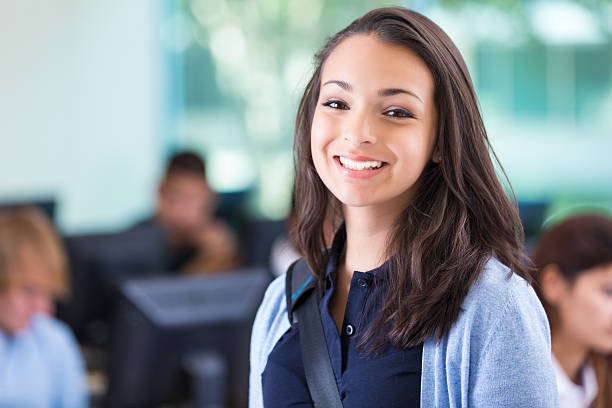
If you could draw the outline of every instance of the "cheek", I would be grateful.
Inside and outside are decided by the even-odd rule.
[[[19,291],[14,290],[10,290],[0,296],[0,308],[4,314],[19,314],[21,309],[22,311],[26,305],[26,300],[25,296],[20,295]]]
[[[598,291],[582,298],[582,309],[588,319],[599,322],[600,325],[605,325],[609,322],[610,310],[611,312],[610,303],[611,305],[610,299]]]
[[[401,164],[401,166],[396,166],[397,170],[405,175],[409,174],[418,178],[426,165],[429,162],[431,154],[431,147],[428,141],[418,138],[411,139],[410,135],[402,135],[402,138],[396,138],[394,144],[391,149],[397,156],[397,163]]]
[[[332,134],[333,132],[328,121],[315,113],[311,129],[310,145],[312,158],[318,172],[322,171],[321,166],[326,162],[327,156],[327,149],[333,138]]]
[[[20,330],[26,326],[32,311],[32,306],[26,295],[20,293],[20,291],[10,291],[1,295],[0,296],[0,325],[5,327],[12,331]]]
[[[588,293],[579,293],[569,297],[563,306],[562,311],[562,319],[566,327],[580,337],[584,337],[587,342],[591,343],[599,339],[604,340],[603,337],[612,337],[612,302],[609,297],[599,292],[590,292]]]
[[[332,141],[342,133],[342,120],[338,117],[317,110],[314,114],[311,127],[311,144],[324,145]]]

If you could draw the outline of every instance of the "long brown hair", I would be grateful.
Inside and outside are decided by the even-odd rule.
[[[436,143],[440,156],[440,163],[429,162],[420,177],[419,188],[412,202],[399,217],[387,239],[386,256],[389,262],[388,291],[377,317],[362,339],[362,344],[368,343],[371,351],[377,350],[386,343],[403,348],[419,344],[432,334],[440,340],[458,318],[464,298],[491,256],[495,256],[520,276],[529,279],[527,262],[522,252],[523,234],[516,203],[509,200],[496,175],[490,156],[492,152],[479,111],[478,104],[467,68],[458,50],[446,34],[433,22],[419,13],[398,7],[376,9],[366,14],[332,37],[316,56],[316,68],[300,102],[296,120],[294,147],[296,180],[297,225],[293,232],[299,249],[306,257],[311,268],[320,280],[324,278],[329,252],[325,250],[328,225],[337,225],[342,219],[340,203],[323,184],[314,167],[310,147],[311,123],[319,96],[322,68],[329,55],[341,41],[355,34],[374,35],[383,42],[402,46],[416,53],[427,65],[434,79],[434,98],[438,117]],[[391,328],[386,336],[384,328]]]
[[[566,282],[572,285],[580,275],[593,268],[606,265],[612,263],[612,219],[598,214],[583,214],[573,216],[545,231],[541,236],[535,246],[532,257],[535,268],[533,272],[534,286],[548,316],[553,336],[558,323],[558,313],[554,306],[548,303],[543,295],[540,286],[543,269],[549,265],[556,265]],[[599,392],[594,407],[601,408],[612,406],[612,354],[604,355],[593,352],[591,356],[596,372]]]

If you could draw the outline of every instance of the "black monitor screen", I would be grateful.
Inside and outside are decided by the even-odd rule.
[[[253,268],[210,277],[175,277],[153,278],[128,281],[121,288],[121,297],[116,320],[116,328],[110,355],[108,407],[151,407],[189,402],[197,398],[200,402],[216,394],[211,405],[220,404],[231,407],[246,407],[248,398],[248,381],[250,333],[254,316],[269,280],[267,272],[264,268]],[[201,381],[208,374],[195,372],[189,368],[206,366],[208,360],[209,368],[217,365],[223,378],[213,378],[209,381]]]
[[[161,230],[151,227],[126,232],[90,235],[81,235],[65,237],[65,243],[70,263],[72,293],[69,301],[58,304],[58,316],[70,325],[81,343],[95,345],[108,345],[110,328],[109,323],[114,309],[117,287],[125,280],[163,274],[164,237]]]

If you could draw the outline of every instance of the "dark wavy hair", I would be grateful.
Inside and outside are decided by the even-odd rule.
[[[538,240],[534,248],[532,257],[535,268],[533,272],[534,286],[548,316],[553,336],[555,335],[555,329],[558,324],[558,313],[554,306],[547,302],[540,288],[543,270],[549,265],[556,265],[567,283],[572,286],[579,277],[593,268],[612,264],[612,218],[599,214],[578,214],[570,217],[545,231]],[[592,352],[591,358],[595,367],[599,390],[595,403],[596,408],[612,407],[612,354],[605,355]]]
[[[441,28],[421,14],[404,8],[395,7],[377,9],[367,13],[333,36],[316,56],[316,69],[306,88],[298,109],[294,134],[295,184],[295,200],[297,204],[297,224],[293,231],[295,241],[315,274],[322,283],[330,253],[326,248],[330,231],[342,222],[341,204],[323,184],[314,167],[310,146],[312,120],[319,96],[322,70],[326,60],[340,42],[353,35],[373,35],[384,43],[399,45],[415,53],[425,62],[434,79],[434,96],[438,119],[435,143],[440,155],[440,163],[429,162],[421,174],[416,193],[410,205],[401,213],[387,239],[386,259],[389,263],[388,290],[380,311],[362,339],[370,351],[378,350],[388,343],[401,349],[422,343],[431,334],[440,340],[458,318],[464,298],[490,258],[494,256],[528,281],[528,262],[522,251],[523,233],[515,198],[511,202],[497,178],[490,154],[497,158],[491,149],[479,110],[478,103],[467,68],[457,48]]]

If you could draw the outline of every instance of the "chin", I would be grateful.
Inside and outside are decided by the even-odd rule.
[[[8,329],[9,333],[10,333],[13,335],[18,335],[27,331],[30,327],[29,321],[28,323],[27,323]]]
[[[348,206],[361,207],[376,204],[378,200],[376,198],[373,192],[355,189],[349,189],[340,187],[342,188],[330,190],[335,197],[343,204]]]
[[[375,205],[376,201],[371,199],[373,197],[366,197],[344,196],[338,196],[337,194],[336,198],[345,206],[352,207],[365,207]]]

